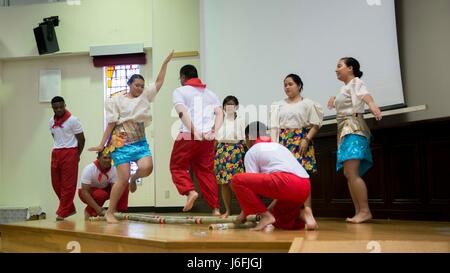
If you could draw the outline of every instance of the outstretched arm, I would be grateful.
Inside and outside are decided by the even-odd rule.
[[[106,142],[111,134],[116,124],[115,122],[111,123],[108,123],[108,125],[106,128],[104,133],[100,144],[96,147],[92,147],[87,150],[92,151],[98,152],[102,150],[103,150],[104,147]]]
[[[382,115],[380,110],[378,106],[376,105],[372,96],[370,95],[365,95],[363,98],[364,102],[369,106],[369,109],[375,117],[376,120],[378,121],[382,119]]]
[[[158,75],[155,83],[156,87],[156,90],[159,91],[164,82],[165,77],[167,69],[167,66],[171,59],[172,59],[174,52],[173,50],[166,58],[164,61],[162,66]]]

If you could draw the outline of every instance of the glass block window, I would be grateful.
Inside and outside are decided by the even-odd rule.
[[[110,66],[104,67],[105,83],[105,98],[110,98],[115,94],[121,92],[127,92],[124,90],[128,90],[127,80],[134,74],[140,74],[140,65],[118,65],[116,66]]]

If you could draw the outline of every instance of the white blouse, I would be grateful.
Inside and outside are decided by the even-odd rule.
[[[337,114],[350,115],[357,113],[364,113],[365,102],[363,100],[364,96],[369,95],[370,93],[367,88],[363,81],[356,76],[352,81],[342,87],[341,88],[339,93],[336,97],[335,104]]]
[[[241,141],[241,140],[245,140],[245,122],[243,118],[238,117],[234,120],[230,120],[226,118],[224,118],[224,120],[223,124],[218,131],[217,134],[216,138],[218,142],[227,143],[237,143]]]
[[[130,120],[137,122],[144,122],[145,128],[151,123],[152,119],[150,108],[150,104],[154,99],[157,93],[156,85],[153,82],[149,87],[144,89],[143,93],[138,97],[134,98],[130,98],[126,97],[126,94],[119,94],[107,100],[105,107],[106,113],[106,119],[108,123],[117,122],[115,123],[120,124]]]
[[[322,125],[324,114],[323,109],[321,105],[307,98],[304,98],[298,102],[294,103],[288,103],[286,99],[279,101],[273,103],[271,107],[271,128],[309,128],[315,125],[321,127]]]

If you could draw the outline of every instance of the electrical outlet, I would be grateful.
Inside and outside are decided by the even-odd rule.
[[[171,191],[167,190],[165,192],[165,199],[169,199],[170,197],[170,192]]]

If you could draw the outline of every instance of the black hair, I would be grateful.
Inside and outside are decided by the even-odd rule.
[[[352,57],[344,57],[340,59],[345,63],[347,67],[351,67],[353,68],[353,72],[354,76],[360,78],[363,76],[363,72],[360,69],[360,65],[359,61]]]
[[[189,64],[184,66],[180,69],[180,75],[184,76],[186,80],[188,80],[194,78],[198,78],[198,75],[197,70],[195,67],[195,66]]]
[[[108,147],[104,147],[103,149],[97,152],[97,158],[101,158],[103,156],[104,150]]]
[[[138,74],[133,74],[129,79],[127,82],[128,85],[131,85],[136,79],[140,79],[144,81],[145,81],[144,77],[142,75]]]
[[[240,105],[239,104],[239,101],[238,100],[235,96],[230,95],[226,97],[225,98],[223,101],[223,108],[225,108],[225,106],[228,102],[233,101],[236,106]]]
[[[296,74],[290,74],[286,76],[284,80],[287,80],[285,79],[290,78],[300,87],[299,91],[301,92],[303,89],[304,84],[303,83],[302,79]]]
[[[238,100],[235,96],[230,95],[226,97],[225,98],[223,101],[223,108],[225,111],[225,106],[228,102],[232,101],[237,106],[239,105],[239,101]],[[235,120],[237,117],[237,113],[235,113]]]
[[[245,129],[245,134],[247,138],[251,140],[255,140],[260,137],[263,136],[267,136],[267,127],[264,123],[257,121],[250,123]]]
[[[51,103],[51,104],[59,102],[61,102],[65,103],[64,99],[62,99],[64,98],[60,96],[56,96],[52,98]]]

